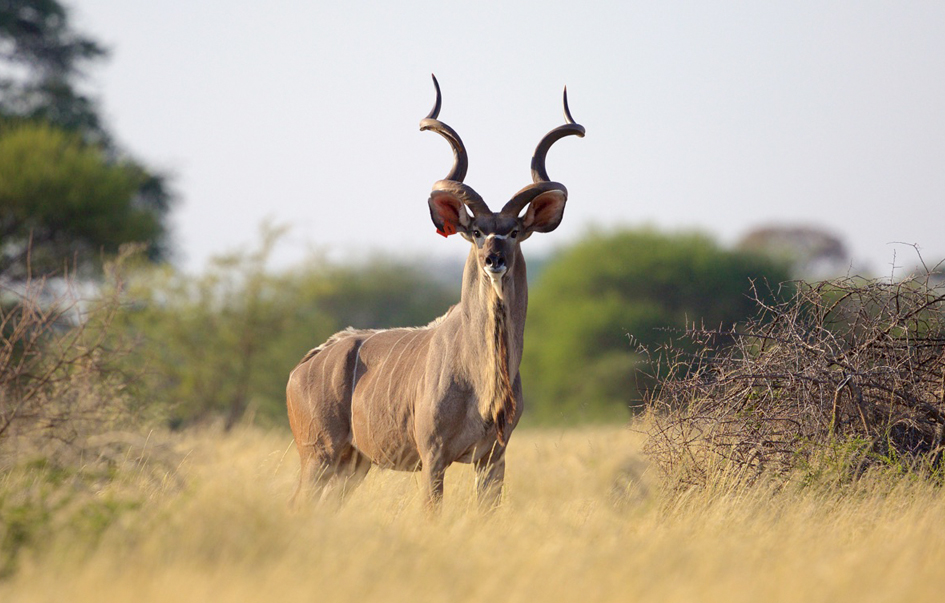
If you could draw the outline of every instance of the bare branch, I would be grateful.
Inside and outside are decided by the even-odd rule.
[[[780,304],[765,303],[755,290],[758,317],[733,334],[726,348],[708,345],[694,360],[699,371],[674,371],[649,401],[654,425],[647,448],[659,467],[683,485],[705,483],[721,458],[746,476],[759,475],[755,469],[787,475],[800,467],[810,469],[846,442],[860,453],[845,469],[851,476],[872,463],[896,461],[909,470],[943,465],[945,421],[945,291],[926,275],[897,282],[845,278],[817,284],[798,283],[794,297]],[[719,332],[691,328],[686,336],[703,344],[721,341]],[[676,351],[667,349],[662,363],[672,366],[680,357]]]

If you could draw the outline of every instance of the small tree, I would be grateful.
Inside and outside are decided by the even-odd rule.
[[[764,255],[790,266],[793,278],[812,280],[835,277],[845,274],[849,271],[851,262],[850,254],[844,242],[835,234],[821,227],[802,225],[772,225],[751,230],[742,237],[737,246],[742,251]]]

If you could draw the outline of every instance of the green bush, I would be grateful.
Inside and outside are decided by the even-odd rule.
[[[703,234],[667,235],[650,230],[628,230],[593,234],[549,261],[531,292],[525,352],[522,369],[530,417],[541,422],[625,419],[640,406],[652,367],[643,367],[638,345],[652,349],[671,340],[689,324],[728,328],[754,313],[755,307],[748,295],[753,281],[781,282],[789,278],[785,268],[759,256],[724,249]]]

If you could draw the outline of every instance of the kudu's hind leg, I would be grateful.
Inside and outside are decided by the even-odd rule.
[[[296,508],[305,501],[312,500],[324,495],[325,490],[330,487],[330,483],[334,475],[333,463],[323,457],[319,458],[314,454],[302,454],[301,459],[301,466],[299,482],[290,501],[290,506]]]
[[[370,459],[361,453],[352,446],[349,445],[345,451],[341,455],[334,479],[340,482],[339,493],[342,499],[350,496],[357,487],[361,484],[371,468],[371,463]]]
[[[295,493],[292,498],[291,505],[296,506],[305,499],[327,502],[340,503],[358,487],[366,476],[371,466],[370,460],[351,446],[338,446],[338,451],[326,448],[317,453],[303,457],[300,480]]]

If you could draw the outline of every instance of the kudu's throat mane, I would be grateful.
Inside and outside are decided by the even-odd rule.
[[[494,421],[499,442],[503,445],[507,444],[508,435],[511,430],[511,423],[516,413],[516,403],[512,388],[509,366],[509,319],[506,303],[493,292],[489,297],[489,320],[486,324],[492,327],[492,339],[490,347],[492,358],[492,373],[487,392],[488,413]]]

